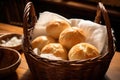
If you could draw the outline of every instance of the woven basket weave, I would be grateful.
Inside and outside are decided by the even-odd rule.
[[[31,46],[31,42],[32,36],[30,34],[33,30],[36,22],[37,20],[36,14],[34,8],[34,4],[33,6],[32,2],[28,2],[25,7],[23,19],[24,23],[24,34],[23,47],[25,56],[30,69],[35,79],[36,80],[101,80],[103,79],[108,68],[112,58],[115,52],[114,51],[113,41],[113,37],[112,35],[110,23],[107,11],[106,10],[102,3],[99,2],[97,10],[97,15],[96,13],[95,21],[93,22],[99,23],[101,18],[101,16],[103,16],[106,26],[108,37],[108,53],[104,53],[104,54],[98,57],[97,58],[80,61],[79,60],[75,61],[67,61],[55,60],[51,60],[44,58],[42,58],[34,54],[33,50]]]

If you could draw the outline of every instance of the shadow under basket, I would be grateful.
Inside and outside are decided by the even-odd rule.
[[[99,2],[96,13],[95,20],[94,22],[99,23],[101,18],[101,16],[103,16],[106,26],[108,37],[108,53],[104,53],[104,55],[102,55],[93,59],[89,59],[81,61],[80,60],[74,61],[69,61],[55,60],[51,60],[44,58],[42,58],[37,55],[35,55],[32,49],[31,45],[31,41],[32,37],[30,33],[33,31],[35,24],[37,20],[36,14],[34,8],[34,4],[33,6],[32,2],[28,2],[25,7],[23,20],[24,24],[24,33],[23,48],[26,59],[29,67],[35,80],[102,80],[104,77],[108,68],[112,58],[115,52],[114,47],[113,37],[112,35],[110,23],[109,19],[108,14],[103,4]]]

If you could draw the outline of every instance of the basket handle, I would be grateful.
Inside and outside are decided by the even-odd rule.
[[[27,52],[30,53],[28,52],[33,50],[29,50],[32,49],[32,48],[30,44],[31,37],[30,33],[33,31],[35,24],[37,21],[37,17],[35,11],[34,6],[32,2],[28,2],[25,7],[24,9],[23,22],[23,28],[24,36],[23,43],[23,47],[26,53]],[[28,47],[29,49],[27,49]]]
[[[104,6],[100,1],[98,4],[96,16],[94,22],[99,23],[100,25],[101,17],[102,15],[105,22],[107,30],[108,40],[108,50],[110,54],[115,54],[114,53],[113,40],[113,38],[111,28],[110,22],[109,18],[108,13]],[[114,55],[110,55],[112,56]]]

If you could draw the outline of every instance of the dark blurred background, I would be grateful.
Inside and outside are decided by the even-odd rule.
[[[25,5],[28,1],[32,1],[35,7],[37,17],[39,17],[39,13],[45,11],[49,11],[57,13],[67,18],[79,18],[86,19],[94,21],[95,15],[96,15],[97,3],[101,1],[105,6],[108,11],[111,23],[111,27],[113,28],[115,37],[116,39],[116,43],[115,41],[117,49],[115,50],[120,51],[120,34],[119,36],[120,30],[120,0],[0,0],[0,23],[5,23],[15,25],[22,27],[23,25],[23,14]]]

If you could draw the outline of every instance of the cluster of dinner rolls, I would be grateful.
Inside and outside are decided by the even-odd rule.
[[[48,57],[49,59],[53,58],[57,58],[53,60],[79,60],[91,58],[95,57],[99,55],[99,52],[97,48],[91,44],[85,42],[86,39],[84,31],[83,32],[80,28],[76,27],[72,27],[67,21],[59,20],[52,20],[54,21],[50,21],[46,26],[46,30],[47,34],[46,36],[40,36],[36,38],[32,41],[32,47],[34,48],[38,48],[40,51],[39,55],[40,54],[42,56],[46,56],[46,58]],[[53,56],[53,57],[50,56],[54,55]],[[49,58],[50,57],[52,58]]]

